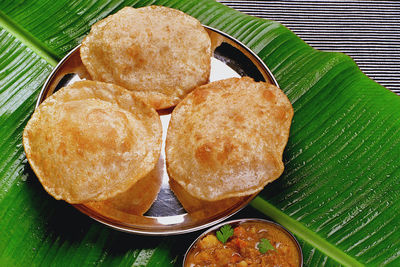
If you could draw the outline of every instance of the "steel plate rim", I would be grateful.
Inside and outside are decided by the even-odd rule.
[[[198,231],[219,224],[225,220],[236,214],[244,208],[255,198],[257,194],[253,194],[235,210],[225,215],[213,219],[209,222],[187,228],[181,229],[166,230],[164,229],[157,231],[146,230],[142,228],[128,229],[120,225],[116,225],[103,220],[102,219],[87,213],[86,209],[89,209],[82,204],[76,204],[70,205],[95,221],[119,231],[127,233],[148,236],[167,236],[184,234]],[[203,25],[204,28],[221,35],[239,46],[252,56],[262,69],[262,74],[266,74],[272,84],[279,88],[279,85],[271,71],[260,57],[243,43],[235,38],[222,31],[206,25]],[[82,46],[79,44],[63,57],[53,69],[43,85],[37,99],[35,108],[36,110],[45,99],[45,97],[49,90],[50,84],[64,63],[68,61],[71,56]],[[189,214],[187,213],[182,215]]]
[[[107,226],[115,230],[131,234],[135,234],[145,236],[169,236],[185,234],[194,232],[206,229],[220,223],[236,214],[248,205],[257,195],[254,195],[241,205],[241,207],[234,211],[224,216],[206,223],[193,227],[177,230],[170,230],[152,231],[148,231],[136,228],[137,229],[127,229],[122,226],[114,225],[89,214],[88,215],[85,211],[84,205],[78,204],[74,204],[73,206],[82,213],[94,220]],[[184,215],[186,214],[181,214]]]
[[[263,68],[266,73],[267,73],[269,78],[270,78],[272,83],[279,88],[280,87],[276,79],[271,71],[265,63],[259,56],[243,43],[237,39],[231,36],[220,30],[206,25],[201,25],[205,28],[212,31],[224,36],[225,37],[238,44],[254,57]],[[43,85],[39,94],[36,104],[35,109],[37,108],[44,99],[43,98],[48,88],[50,83],[56,74],[59,69],[63,64],[65,62],[70,58],[72,54],[82,46],[79,44],[75,47],[63,57],[53,69]]]

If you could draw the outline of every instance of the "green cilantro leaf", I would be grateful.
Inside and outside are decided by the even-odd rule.
[[[260,241],[257,246],[258,250],[263,254],[264,254],[268,251],[271,250],[275,250],[274,246],[271,244],[269,240],[265,238],[261,238]]]
[[[232,227],[229,225],[223,225],[216,233],[217,239],[223,243],[224,245],[230,237],[233,236],[234,231]]]

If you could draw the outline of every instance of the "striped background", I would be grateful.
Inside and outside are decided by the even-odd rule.
[[[277,21],[281,23],[290,29],[313,47],[325,51],[333,51],[344,52],[355,60],[363,72],[382,85],[400,95],[400,1],[306,1],[293,0],[289,1],[219,1],[247,14]]]

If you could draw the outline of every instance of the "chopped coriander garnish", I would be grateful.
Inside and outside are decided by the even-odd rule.
[[[261,238],[260,241],[257,246],[258,250],[263,254],[264,254],[268,251],[271,250],[275,250],[274,245],[273,247],[269,240],[265,238]]]
[[[224,245],[230,237],[233,236],[234,232],[233,228],[229,225],[223,225],[216,233],[217,239],[223,243]]]

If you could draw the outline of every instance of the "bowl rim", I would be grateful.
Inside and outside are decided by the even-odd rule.
[[[185,267],[185,263],[188,255],[191,250],[197,242],[198,241],[209,233],[214,231],[225,225],[241,224],[247,222],[259,222],[264,223],[271,224],[278,228],[280,228],[284,232],[289,235],[289,236],[294,242],[296,246],[299,253],[300,261],[300,267],[303,267],[303,256],[302,249],[299,242],[298,241],[294,235],[288,229],[283,226],[282,225],[270,220],[258,218],[241,218],[243,219],[238,219],[226,221],[213,226],[200,234],[190,245],[186,251],[183,258],[182,267]]]

